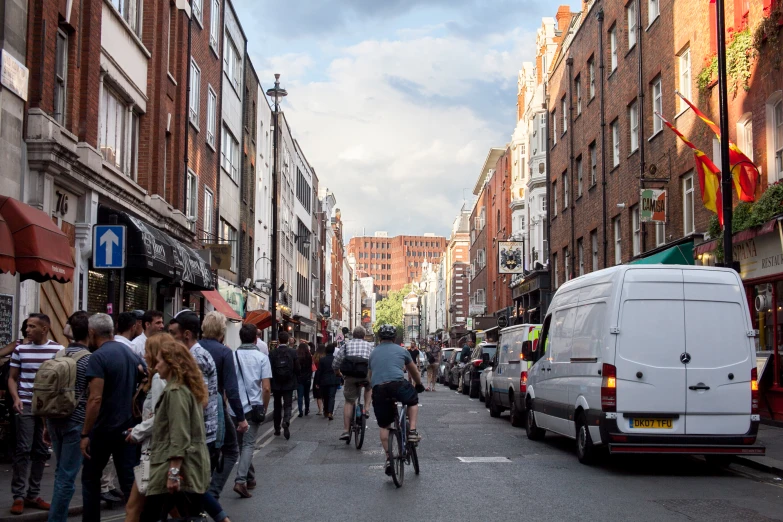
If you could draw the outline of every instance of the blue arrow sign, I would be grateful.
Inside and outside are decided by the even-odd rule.
[[[126,249],[126,227],[123,225],[96,225],[93,229],[93,267],[96,269],[121,269],[125,268]]]

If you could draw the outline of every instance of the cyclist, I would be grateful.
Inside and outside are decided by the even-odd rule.
[[[386,454],[386,474],[391,475],[391,465],[388,448],[389,426],[393,424],[397,413],[394,402],[399,402],[407,407],[407,413],[409,421],[409,430],[407,439],[412,442],[418,442],[420,437],[416,428],[418,412],[418,393],[425,391],[416,363],[406,349],[393,342],[396,336],[396,326],[385,324],[379,328],[378,335],[381,341],[372,352],[369,359],[370,378],[372,389],[372,403],[377,422],[380,429],[380,439]],[[406,379],[404,373],[406,368],[416,384],[415,389]]]
[[[338,376],[344,379],[344,431],[339,440],[349,440],[350,436],[349,429],[354,406],[359,396],[361,388],[365,386],[364,397],[364,404],[365,410],[361,413],[367,416],[366,409],[370,402],[372,392],[367,379],[369,359],[374,347],[371,343],[364,340],[366,332],[363,327],[358,326],[353,330],[352,339],[347,340],[343,349],[334,357],[333,368]]]

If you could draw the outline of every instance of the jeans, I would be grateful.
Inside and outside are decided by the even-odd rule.
[[[100,522],[101,484],[101,475],[111,455],[116,469],[120,488],[126,498],[130,495],[134,479],[133,467],[137,464],[137,451],[135,446],[126,443],[121,430],[111,432],[91,433],[90,440],[89,454],[91,458],[84,460],[84,466],[82,472],[82,490],[84,511],[82,518],[83,522]]]
[[[50,419],[47,423],[56,461],[55,479],[48,522],[66,522],[68,517],[68,508],[75,491],[75,481],[82,464],[82,456],[80,448],[82,422],[67,419]]]
[[[336,386],[321,386],[321,391],[322,397],[324,401],[324,414],[333,414],[335,403],[335,398],[338,387]]]
[[[228,516],[218,501],[211,495],[207,492],[202,495],[201,499],[204,509],[211,518],[216,522],[221,522],[227,518]]]
[[[261,424],[249,421],[249,430],[243,434],[243,442],[241,448],[239,463],[235,482],[240,483],[246,483],[248,479],[248,472],[252,462],[252,459],[258,434]]]
[[[246,475],[247,482],[255,481],[255,469],[251,459],[251,461]],[[238,444],[240,449],[242,448],[244,441],[244,437],[247,432],[243,433],[237,433]],[[248,421],[249,425],[251,423]]]
[[[35,499],[39,497],[41,480],[48,455],[48,450],[43,441],[44,422],[42,417],[33,417],[30,404],[24,404],[22,415],[16,414],[16,444],[12,461],[12,492],[14,499],[23,498]],[[27,491],[25,495],[25,486],[27,482]]]
[[[298,386],[297,393],[298,410],[301,415],[303,412],[309,412],[310,406],[310,393],[311,381],[309,378],[304,382],[300,382]],[[303,403],[304,405],[304,411],[303,408]]]
[[[288,426],[290,423],[292,408],[293,394],[293,390],[285,390],[283,391],[273,391],[274,403],[274,416],[273,414],[274,428],[275,432],[279,432],[281,427],[281,418],[284,426]]]
[[[238,434],[234,423],[228,413],[228,409],[224,407],[225,429],[225,434],[223,444],[220,450],[223,455],[223,466],[222,470],[213,469],[210,486],[208,492],[214,499],[218,499],[239,458],[239,449]]]

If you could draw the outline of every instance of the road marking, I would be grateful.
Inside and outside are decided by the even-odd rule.
[[[508,458],[504,457],[457,457],[458,460],[463,463],[509,463],[511,462]]]
[[[101,518],[101,522],[125,520],[125,513],[114,515],[113,515],[106,518]]]

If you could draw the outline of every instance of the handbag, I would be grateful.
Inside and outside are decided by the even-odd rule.
[[[340,372],[346,376],[358,378],[367,378],[369,367],[369,360],[359,356],[345,356],[340,366]]]
[[[142,453],[139,464],[134,467],[134,475],[137,488],[141,495],[145,495],[148,487],[151,472],[150,461],[150,451],[146,451]]]
[[[265,418],[265,408],[261,405],[251,405],[251,409],[246,416],[252,421],[257,424],[264,422]],[[239,358],[237,353],[235,351],[235,356],[240,373],[243,383],[243,388],[246,394],[248,400],[248,404],[251,403],[248,392],[246,386],[246,382]]]

